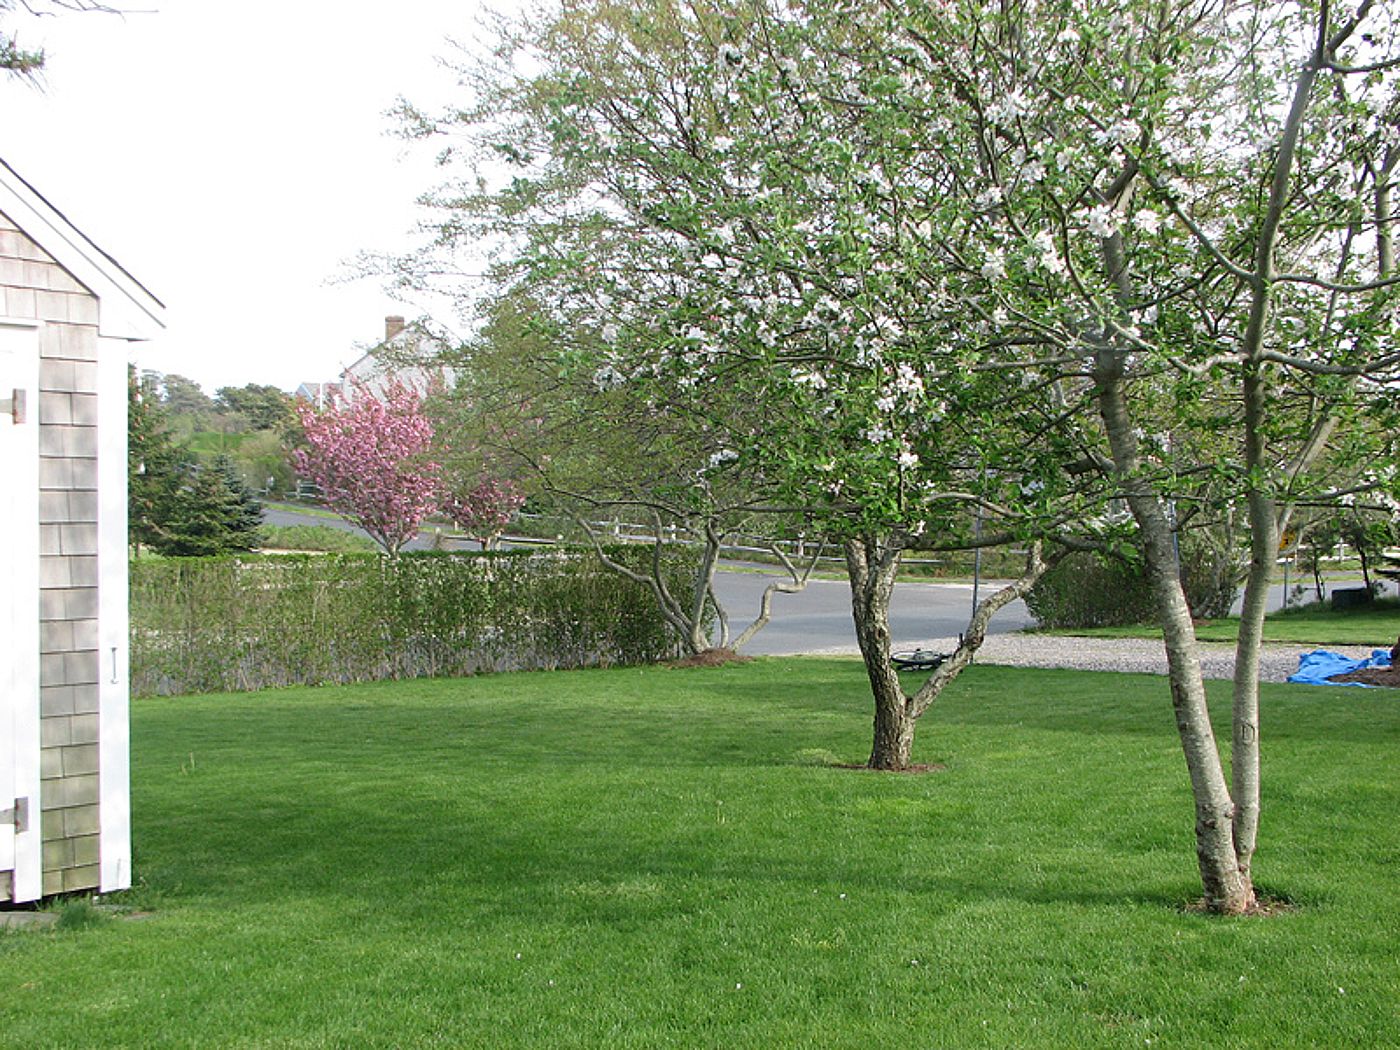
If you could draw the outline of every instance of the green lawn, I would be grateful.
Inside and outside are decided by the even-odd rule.
[[[264,548],[298,551],[357,552],[369,552],[377,549],[375,543],[365,535],[327,526],[302,524],[290,526],[282,526],[263,524],[261,528]]]
[[[264,500],[263,505],[268,508],[281,510],[296,514],[300,516],[340,520],[345,520],[342,515],[325,509],[318,504],[275,500]]]
[[[1366,645],[1389,649],[1400,635],[1400,603],[1393,598],[1378,601],[1367,609],[1335,611],[1326,605],[1316,604],[1272,613],[1265,620],[1265,641],[1272,643],[1310,645]],[[1160,629],[1154,626],[1133,626],[1055,630],[1046,633],[1090,637],[1161,638]],[[1235,641],[1238,629],[1238,617],[1203,621],[1197,625],[1197,637],[1203,641]]]
[[[1197,890],[1190,801],[1163,679],[976,667],[923,719],[915,759],[948,767],[927,776],[881,775],[823,764],[864,758],[870,725],[864,674],[856,661],[795,659],[703,670],[649,669],[518,675],[138,701],[133,726],[138,902],[151,918],[0,935],[0,1042],[6,1047],[81,1047],[1374,1047],[1400,1044],[1400,772],[1400,698],[1386,691],[1265,686],[1266,790],[1259,881],[1297,909],[1268,919],[1216,920],[1183,910]]]

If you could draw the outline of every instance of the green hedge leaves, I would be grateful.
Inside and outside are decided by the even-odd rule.
[[[137,696],[240,690],[499,671],[638,664],[673,657],[679,649],[649,590],[606,570],[590,550],[480,554],[342,554],[176,558],[134,562],[131,567],[132,691]],[[641,564],[650,551],[633,547],[609,553]],[[677,577],[686,571],[678,556],[671,567]]]

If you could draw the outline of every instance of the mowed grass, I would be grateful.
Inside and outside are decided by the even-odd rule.
[[[1372,1047],[1400,1044],[1400,699],[1389,692],[1278,686],[1264,689],[1266,806],[1257,878],[1295,908],[1269,918],[1218,920],[1188,910],[1197,889],[1189,793],[1162,678],[974,667],[922,721],[915,759],[947,766],[926,775],[881,775],[827,765],[866,757],[870,702],[858,662],[791,658],[715,669],[643,669],[518,675],[141,701],[135,705],[133,779],[139,889],[127,898],[152,910],[149,918],[0,935],[0,1042],[6,1047]]]
[[[1400,601],[1390,598],[1377,601],[1369,607],[1337,611],[1324,604],[1312,604],[1271,613],[1265,620],[1264,634],[1266,643],[1309,645],[1355,645],[1390,649],[1400,635]],[[1063,635],[1118,638],[1161,638],[1161,629],[1152,625],[1053,630],[1046,633]],[[1235,642],[1238,632],[1238,616],[1201,622],[1196,627],[1197,638],[1209,642]]]

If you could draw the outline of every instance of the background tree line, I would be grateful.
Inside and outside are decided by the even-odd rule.
[[[222,387],[211,400],[194,381],[179,375],[130,370],[128,392],[129,531],[132,548],[170,555],[202,555],[251,550],[259,544],[262,510],[256,491],[272,492],[289,487],[293,478],[284,449],[296,428],[291,396],[273,387],[251,384],[242,388]]]

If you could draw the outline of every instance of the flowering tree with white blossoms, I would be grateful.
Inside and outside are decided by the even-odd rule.
[[[518,43],[537,62],[555,63],[547,74],[490,86],[479,108],[490,125],[482,144],[491,156],[512,156],[522,170],[499,195],[452,196],[445,237],[468,228],[514,238],[509,275],[558,312],[560,329],[591,333],[595,352],[579,359],[600,389],[626,388],[642,403],[708,419],[742,467],[769,480],[788,505],[821,517],[821,528],[846,541],[857,630],[877,703],[871,766],[900,769],[909,762],[915,720],[974,653],[992,612],[1021,594],[1043,569],[1038,539],[1098,516],[1105,487],[1088,477],[1073,478],[1030,437],[1054,428],[1057,441],[1080,441],[1059,419],[1076,413],[1050,385],[1009,367],[978,362],[994,318],[941,290],[943,263],[929,271],[929,230],[909,219],[947,187],[928,177],[893,185],[880,171],[902,158],[855,157],[856,141],[893,153],[864,129],[859,108],[822,101],[845,90],[849,62],[814,67],[811,86],[798,82],[798,61],[819,31],[805,23],[780,24],[757,8],[726,23],[726,33],[752,32],[753,55],[704,31],[693,8],[572,5],[561,23]],[[890,664],[889,595],[903,549],[967,544],[974,511],[988,524],[986,543],[1022,540],[1031,550],[1026,577],[986,602],[954,658],[917,695],[906,696]],[[691,90],[687,76],[713,80],[705,90]]]
[[[1162,620],[1174,706],[1196,802],[1197,852],[1207,907],[1232,914],[1254,906],[1252,863],[1259,813],[1258,657],[1265,603],[1281,530],[1297,501],[1321,502],[1341,495],[1320,468],[1332,456],[1393,453],[1387,428],[1369,425],[1393,412],[1395,282],[1390,197],[1396,172],[1396,57],[1387,14],[1367,2],[1335,14],[1329,4],[1174,3],[1087,10],[1074,4],[1007,6],[998,18],[955,6],[902,12],[891,32],[910,47],[870,52],[873,67],[933,69],[946,83],[926,126],[941,128],[944,158],[977,157],[964,183],[971,203],[944,234],[1004,318],[1004,338],[1061,350],[1074,360],[1058,374],[1085,378],[1103,427],[1093,459],[1122,493],[1133,517]],[[1192,471],[1245,509],[1250,525],[1251,564],[1236,656],[1230,777],[1224,771],[1210,724],[1192,624],[1181,589],[1173,539],[1172,502],[1207,492],[1174,469],[1158,425],[1214,433],[1216,455],[1198,438]],[[1347,448],[1333,440],[1347,422]]]
[[[1208,907],[1234,913],[1253,905],[1251,862],[1258,811],[1257,643],[1277,534],[1292,504],[1336,496],[1319,469],[1331,455],[1361,455],[1393,407],[1386,372],[1395,365],[1391,195],[1396,167],[1393,37],[1370,2],[1335,16],[1330,6],[1202,0],[1092,7],[1070,0],[1002,3],[780,2],[628,5],[580,0],[547,25],[510,41],[531,73],[494,72],[462,119],[487,153],[515,163],[514,179],[497,192],[452,193],[441,245],[467,230],[506,238],[509,279],[526,282],[568,322],[603,337],[573,365],[654,404],[748,401],[764,411],[725,431],[726,446],[846,540],[858,630],[876,698],[875,766],[905,762],[922,693],[906,698],[888,667],[887,591],[903,548],[966,542],[967,507],[979,509],[994,540],[1027,542],[1034,578],[1041,540],[1081,544],[1127,537],[1142,552],[1161,612],[1178,726],[1196,800],[1198,858]],[[1172,532],[1188,517],[1211,518],[1223,505],[1241,507],[1251,522],[1252,565],[1238,650],[1231,777],[1227,778],[1210,728],[1195,641],[1178,578]],[[1103,513],[1109,495],[1126,501],[1128,521]]]

